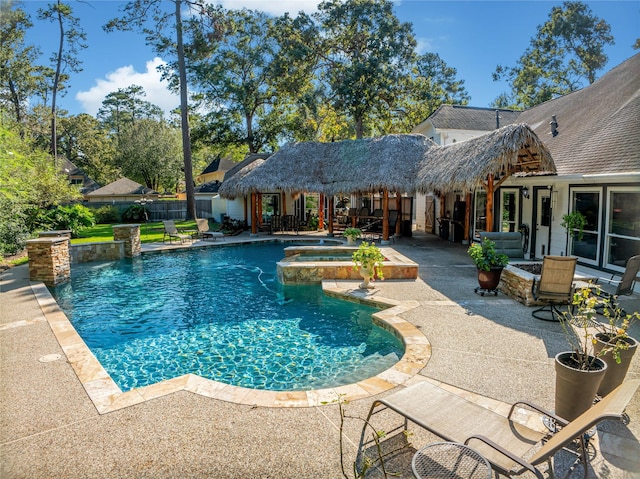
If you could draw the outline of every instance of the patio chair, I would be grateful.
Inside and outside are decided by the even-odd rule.
[[[171,245],[173,238],[178,239],[182,244],[186,240],[192,241],[192,235],[183,233],[178,230],[173,220],[163,220],[164,227],[163,244],[166,240],[168,238]]]
[[[597,295],[607,300],[608,305],[615,309],[619,309],[617,298],[622,295],[633,295],[634,287],[640,266],[640,255],[636,255],[628,259],[622,276],[620,280],[614,280],[614,275],[610,279],[604,278],[598,278],[595,283],[595,291]],[[601,303],[598,308],[601,309],[605,305]],[[624,309],[621,314],[625,314]]]
[[[454,393],[426,381],[414,384],[384,398],[374,401],[362,432],[358,452],[358,460],[362,459],[367,444],[364,440],[366,428],[374,414],[390,409],[404,417],[404,425],[387,432],[385,437],[392,438],[392,432],[402,429],[407,430],[408,420],[445,440],[467,445],[486,458],[495,472],[509,477],[529,471],[540,479],[546,476],[536,466],[548,462],[549,471],[553,471],[551,460],[558,451],[564,449],[576,455],[576,461],[569,471],[570,474],[578,463],[582,462],[584,469],[584,478],[588,476],[587,432],[602,421],[612,419],[629,421],[624,411],[640,385],[640,380],[630,380],[622,384],[577,418],[569,422],[531,403],[522,401],[514,403],[506,417]],[[524,410],[534,413],[534,417],[528,417],[529,421],[535,420],[535,416],[551,418],[560,428],[551,435],[543,426],[537,429],[525,425]],[[579,448],[576,452],[566,448],[575,441],[579,441]]]
[[[533,311],[532,316],[538,319],[549,321],[559,321],[563,313],[556,307],[561,304],[570,304],[572,299],[574,277],[577,258],[573,257],[559,256],[544,256],[543,261],[541,274],[539,279],[535,278],[532,285],[532,293],[534,300],[547,303],[546,305]]]
[[[216,239],[217,238],[222,238],[224,241],[224,234],[220,232],[216,232],[210,231],[209,222],[207,219],[202,218],[198,218],[196,221],[198,229],[197,236],[201,237],[204,241],[208,238]]]

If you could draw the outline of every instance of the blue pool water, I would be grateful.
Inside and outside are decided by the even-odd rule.
[[[282,390],[307,390],[352,383],[375,375],[396,363],[403,353],[403,346],[396,337],[373,324],[371,318],[374,308],[325,296],[319,286],[283,286],[277,280],[275,263],[284,257],[282,243],[220,247],[159,254],[147,254],[138,258],[94,265],[74,265],[70,282],[53,288],[52,293],[80,335],[120,388],[125,391],[189,373],[230,384],[257,389]]]

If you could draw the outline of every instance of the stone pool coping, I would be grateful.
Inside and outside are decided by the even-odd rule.
[[[241,404],[268,407],[311,407],[334,403],[340,398],[347,400],[361,399],[384,392],[408,381],[425,367],[431,356],[431,345],[422,332],[399,315],[419,306],[418,301],[399,301],[377,296],[377,290],[362,290],[352,281],[327,280],[321,283],[325,294],[344,299],[386,308],[372,315],[374,323],[395,335],[405,344],[405,353],[398,363],[377,375],[352,384],[329,388],[305,391],[277,391],[257,390],[230,385],[192,374],[188,374],[147,386],[124,392],[119,388],[79,335],[44,284],[40,282],[31,282],[31,288],[46,319],[74,371],[99,414],[104,414],[183,390],[211,398]]]

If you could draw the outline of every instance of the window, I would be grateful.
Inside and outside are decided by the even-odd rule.
[[[518,226],[519,218],[518,212],[519,204],[518,206],[519,191],[512,189],[501,189],[501,202],[500,206],[501,212],[501,232],[513,232],[518,231]]]
[[[584,189],[577,190],[572,190],[572,211],[579,211],[586,217],[587,223],[584,229],[582,238],[578,239],[576,235],[570,235],[570,247],[569,251],[574,255],[580,257],[583,262],[597,265],[599,260],[600,227],[601,207],[601,189],[590,190]]]
[[[606,266],[614,269],[623,270],[629,257],[640,254],[640,192],[635,189],[619,187],[609,189],[608,198],[606,245]]]
[[[271,216],[281,214],[280,209],[280,193],[267,193],[262,195],[262,217],[265,219]]]

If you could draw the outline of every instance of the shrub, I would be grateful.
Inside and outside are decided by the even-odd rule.
[[[73,237],[77,236],[78,232],[84,228],[95,225],[95,218],[93,212],[85,206],[80,204],[75,204],[67,206],[58,206],[47,211],[42,214],[39,219],[40,225],[46,229],[61,230],[70,230]]]
[[[127,222],[142,222],[146,221],[149,216],[149,212],[147,208],[140,205],[135,204],[128,207],[122,214],[122,221]]]
[[[31,236],[26,224],[26,215],[20,203],[6,199],[0,201],[0,257],[5,256],[13,255],[19,252],[25,247],[26,241]]]
[[[118,209],[116,207],[107,205],[96,209],[93,212],[95,217],[96,223],[101,224],[117,223],[121,221],[121,216]]]

